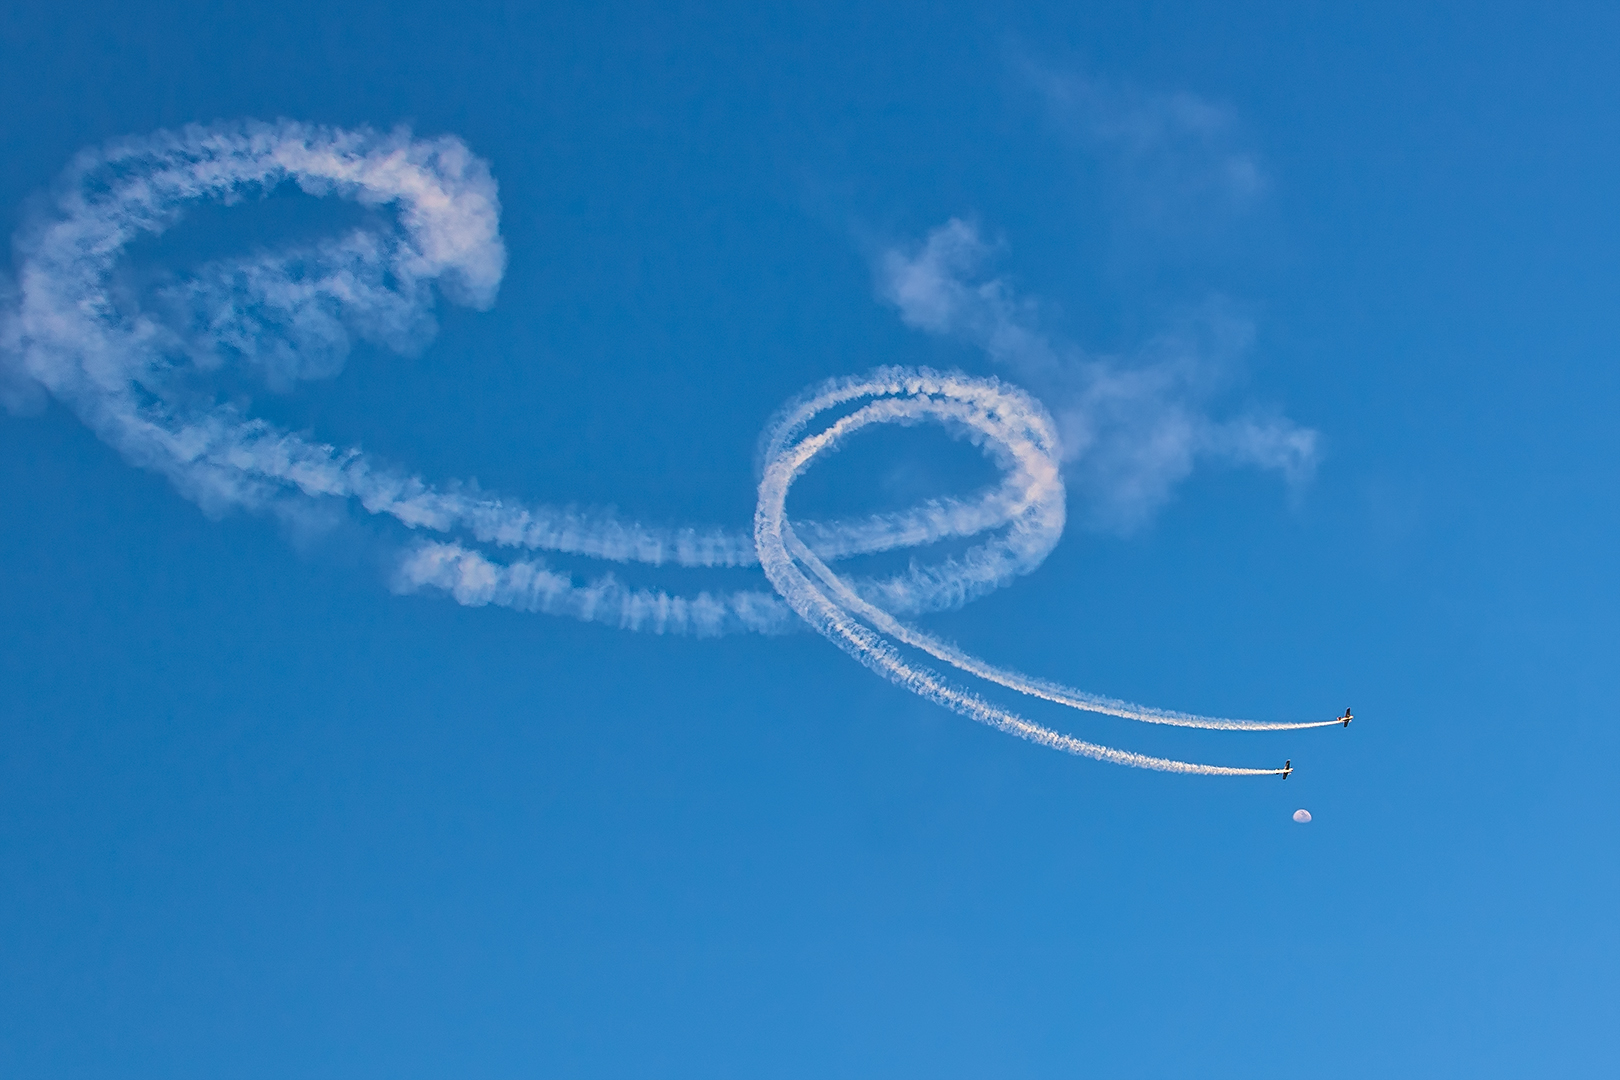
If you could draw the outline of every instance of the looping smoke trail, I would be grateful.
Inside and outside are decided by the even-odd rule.
[[[981,546],[987,558],[964,560],[968,565],[1032,566],[1042,560],[1062,527],[1064,491],[1057,459],[1057,438],[1044,408],[1021,391],[992,380],[895,367],[858,379],[834,380],[788,411],[771,430],[755,519],[755,537],[765,575],[796,613],[865,666],[927,699],[980,722],[1049,747],[1108,762],[1162,771],[1211,775],[1276,775],[1282,770],[1221,767],[1147,756],[1091,743],[1040,726],[909,662],[884,634],[991,681],[1071,707],[1154,722],[1227,729],[1265,729],[1288,726],[1170,714],[1102,699],[997,669],[904,624],[862,598],[796,535],[785,510],[792,483],[821,455],[837,450],[848,436],[870,425],[931,420],[968,427],[1001,452],[1023,493],[1008,509],[1006,536]],[[870,402],[810,435],[804,431],[818,415],[861,398]]]
[[[436,589],[467,605],[495,604],[659,633],[782,632],[801,618],[868,667],[931,701],[1042,745],[1122,765],[1205,775],[1266,775],[1282,770],[1226,768],[1144,756],[1083,741],[1034,724],[906,660],[895,641],[992,683],[1069,708],[1160,724],[1228,730],[1280,730],[1334,723],[1270,724],[1161,711],[1103,698],[988,664],[896,618],[958,606],[1037,568],[1062,536],[1065,496],[1052,420],[1033,397],[998,380],[897,368],[826,382],[785,407],[768,429],[753,534],[718,528],[659,529],[600,512],[522,505],[455,484],[443,489],[374,461],[361,451],[319,443],[249,415],[208,387],[210,377],[228,365],[277,389],[338,372],[354,339],[410,352],[432,339],[434,291],[479,310],[492,306],[505,265],[496,186],[486,165],[456,139],[249,121],[128,140],[81,154],[61,178],[53,213],[17,243],[21,257],[15,309],[0,311],[0,390],[11,405],[42,387],[135,465],[158,471],[211,515],[240,509],[286,514],[325,500],[349,501],[416,534],[399,560],[394,586],[401,591]],[[814,461],[869,425],[935,422],[974,441],[1005,472],[1001,484],[969,499],[940,499],[907,510],[846,521],[789,523],[785,500],[794,481]],[[115,279],[132,241],[162,235],[196,202],[236,203],[286,184],[383,210],[338,238],[220,261],[159,279],[143,309]],[[755,589],[681,596],[622,584],[610,573],[585,582],[545,564],[546,551],[626,564],[762,568],[775,593]],[[841,578],[830,566],[855,556],[924,546],[951,539],[976,540],[959,554],[885,578]],[[502,562],[488,548],[530,552]]]

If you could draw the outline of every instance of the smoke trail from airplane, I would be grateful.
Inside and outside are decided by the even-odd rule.
[[[1036,569],[1057,543],[1065,522],[1065,494],[1053,421],[1034,397],[998,380],[896,367],[824,383],[788,405],[769,426],[753,530],[648,527],[609,513],[524,505],[461,485],[435,486],[353,449],[319,443],[250,415],[209,385],[226,366],[278,389],[336,373],[357,339],[402,352],[422,348],[434,333],[434,291],[477,310],[492,306],[505,266],[496,186],[487,166],[456,139],[248,122],[135,138],[81,154],[64,173],[52,211],[18,242],[20,260],[15,307],[0,314],[0,384],[10,405],[42,387],[133,464],[160,473],[212,516],[235,508],[288,516],[328,500],[351,502],[408,530],[393,584],[398,591],[434,590],[470,606],[493,604],[660,633],[783,632],[803,620],[872,670],[946,709],[1055,749],[1133,767],[1210,775],[1276,775],[1282,770],[1220,767],[1151,757],[1080,740],[1015,715],[909,659],[902,646],[989,682],[1059,706],[1157,724],[1221,730],[1288,730],[1336,723],[1260,723],[1157,710],[1097,696],[989,664],[900,619],[963,604]],[[906,510],[840,522],[789,521],[786,503],[792,484],[813,462],[872,425],[935,422],[977,444],[1004,472],[1000,484],[965,499],[937,499]],[[157,279],[143,309],[115,279],[133,241],[161,236],[198,202],[237,203],[290,183],[313,195],[337,195],[379,212],[338,237],[206,264]],[[680,595],[621,584],[610,571],[585,582],[546,563],[545,553],[655,566],[761,568],[772,588]],[[971,541],[964,551],[884,577],[842,577],[831,567],[854,557],[948,542]]]

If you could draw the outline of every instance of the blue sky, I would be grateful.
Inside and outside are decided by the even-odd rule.
[[[1103,12],[1064,4],[538,9],[496,5],[13,5],[0,21],[0,212],[15,243],[0,323],[15,330],[80,151],[165,129],[251,118],[459,139],[498,189],[498,226],[368,326],[238,335],[223,364],[140,392],[196,419],[218,404],[446,490],[546,507],[604,508],[649,528],[753,528],[766,425],[807,386],[893,364],[999,377],[1036,395],[1058,436],[1067,523],[1029,567],[967,604],[905,617],[997,665],[1159,708],[1278,721],[1357,713],[1350,730],[1212,733],[1073,714],[976,682],[985,698],[1080,739],[1181,760],[1298,769],[1290,779],[1162,775],[1054,752],[973,723],[876,676],[814,632],[660,635],[529,611],[399,576],[427,534],[333,496],[201,496],[196,475],[91,429],[100,397],[40,391],[16,334],[0,340],[0,497],[0,1074],[10,1077],[1005,1076],[1609,1076],[1617,1059],[1616,802],[1620,398],[1620,91],[1612,7],[1478,5],[1462,10],[1168,2]],[[106,296],[178,320],[175,284],[342,235],[402,236],[391,209],[282,186],[231,205],[195,198],[167,231],[132,243],[105,273]],[[1000,472],[967,444],[929,424],[867,432],[804,475],[787,506],[807,520],[891,511],[995,484]],[[773,590],[757,567],[612,566],[627,585],[680,593]],[[237,329],[280,302],[271,293],[185,293]],[[589,580],[590,560],[546,553],[551,569]],[[870,558],[880,574],[906,568],[904,549]]]

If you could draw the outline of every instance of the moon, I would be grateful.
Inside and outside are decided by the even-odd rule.
[[[1295,822],[1300,823],[1307,823],[1312,820],[1312,816],[1309,811],[1302,808],[1295,811],[1292,817]]]

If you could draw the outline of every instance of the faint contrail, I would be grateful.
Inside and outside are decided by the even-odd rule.
[[[1086,742],[1035,724],[906,659],[904,645],[976,677],[1061,706],[1158,724],[1226,730],[1283,730],[1337,723],[1259,723],[1155,710],[1086,693],[989,664],[897,618],[958,606],[1037,568],[1059,540],[1065,520],[1065,495],[1052,420],[1035,398],[998,380],[896,367],[824,383],[788,405],[768,428],[753,533],[719,528],[654,529],[605,512],[522,505],[459,484],[441,488],[376,462],[359,450],[319,443],[251,416],[210,388],[210,374],[229,364],[278,388],[336,373],[355,338],[402,351],[422,347],[433,335],[434,290],[480,310],[492,305],[505,265],[496,186],[485,164],[456,139],[251,122],[160,133],[85,152],[65,171],[51,212],[21,239],[16,308],[0,313],[0,388],[42,386],[132,463],[159,472],[212,515],[236,508],[285,514],[324,500],[351,501],[418,534],[399,560],[394,586],[402,591],[435,588],[468,605],[496,604],[661,633],[780,632],[801,618],[870,668],[930,701],[1043,745],[1118,764],[1207,775],[1266,775],[1282,770],[1219,767],[1150,757]],[[844,521],[789,523],[785,502],[793,481],[818,458],[869,425],[937,422],[975,442],[1005,472],[1000,484],[968,499],[940,499],[903,511]],[[210,262],[187,274],[159,278],[144,309],[113,281],[131,241],[164,233],[197,201],[237,202],[287,184],[394,211],[392,222],[369,220],[341,236],[303,246]],[[621,584],[610,572],[584,583],[544,562],[547,552],[615,562],[692,567],[761,567],[773,588],[680,596]],[[843,578],[830,567],[852,557],[951,541],[973,541],[964,551],[881,578]]]

